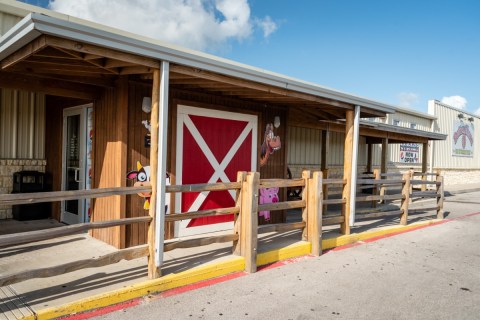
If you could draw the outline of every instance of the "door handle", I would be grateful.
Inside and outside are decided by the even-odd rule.
[[[74,171],[75,171],[74,178],[75,182],[79,183],[80,181],[80,168],[75,168]]]

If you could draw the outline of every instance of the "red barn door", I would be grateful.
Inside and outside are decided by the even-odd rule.
[[[257,159],[257,116],[191,107],[179,105],[177,113],[177,125],[176,184],[188,184],[226,182],[236,181],[237,171],[255,171]],[[200,192],[177,194],[176,201],[176,212],[186,212],[235,206],[235,191]],[[180,221],[176,226],[176,236],[185,236],[210,232],[225,230],[233,228],[233,214],[219,216],[207,217]]]

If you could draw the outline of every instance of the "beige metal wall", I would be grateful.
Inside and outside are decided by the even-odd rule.
[[[289,127],[287,140],[288,142],[288,165],[319,166],[321,165],[321,149],[322,131],[318,129],[294,127]],[[331,132],[329,144],[330,148],[329,157],[327,158],[328,166],[343,166],[343,162],[345,137],[344,133]],[[358,164],[363,166],[366,165],[366,142],[364,137],[360,137],[358,153]]]
[[[0,6],[0,34],[3,35],[17,23],[22,19],[22,16],[9,13],[3,12],[3,8],[4,7]]]
[[[435,141],[433,147],[433,168],[452,169],[480,169],[480,118],[477,116],[452,107],[431,99],[428,106],[430,114],[437,116],[434,126],[434,131],[449,135],[445,141]],[[467,118],[473,118],[473,125],[475,132],[472,133],[474,141],[473,150],[474,157],[467,157],[453,156],[453,136],[452,138],[454,121],[459,119],[457,115],[462,114]]]
[[[44,159],[45,137],[45,98],[43,94],[7,89],[0,89],[0,159]]]

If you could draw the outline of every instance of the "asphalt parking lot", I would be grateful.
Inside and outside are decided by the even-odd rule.
[[[444,223],[338,250],[333,250],[317,258],[309,257],[278,267],[271,267],[256,273],[202,288],[167,297],[157,296],[144,301],[140,305],[100,316],[95,319],[299,319],[478,319],[480,314],[480,273],[478,269],[480,262],[480,213],[480,191],[447,196],[445,205],[446,219]]]

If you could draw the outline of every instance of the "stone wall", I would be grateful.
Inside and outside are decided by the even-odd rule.
[[[34,171],[45,172],[46,160],[16,159],[8,159],[6,160],[0,159],[0,194],[8,194],[12,192],[13,186],[13,173],[20,171]],[[0,205],[0,220],[4,219],[8,219],[12,218],[12,210],[11,206]]]
[[[469,184],[480,183],[480,170],[472,170],[450,169],[439,169],[440,174],[444,176],[444,182],[446,186],[450,185],[465,184]]]

